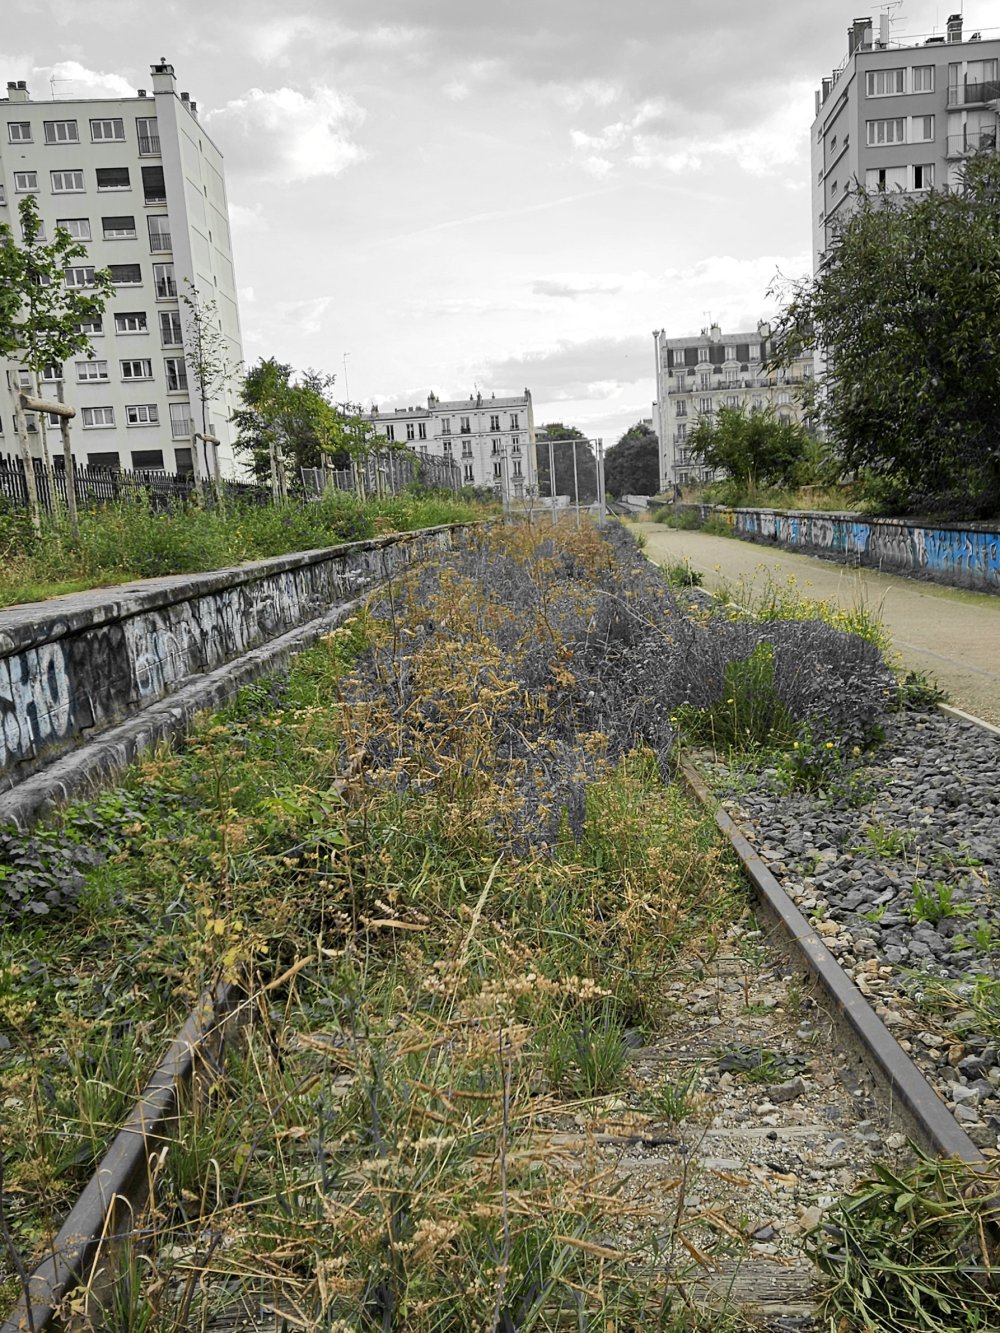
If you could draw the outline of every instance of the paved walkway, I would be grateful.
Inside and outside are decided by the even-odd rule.
[[[949,693],[951,703],[1000,726],[1000,597],[948,588],[931,583],[847,567],[808,556],[773,549],[734,539],[676,530],[644,520],[629,525],[646,537],[646,554],[662,565],[685,559],[703,576],[704,586],[713,589],[721,583],[771,578],[782,585],[792,574],[805,596],[834,599],[845,606],[864,605],[877,612],[888,628],[905,669],[923,671]]]

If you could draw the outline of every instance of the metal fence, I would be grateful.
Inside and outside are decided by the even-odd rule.
[[[463,484],[461,468],[450,458],[434,455],[413,455],[392,450],[382,450],[355,461],[346,469],[302,468],[301,475],[303,488],[307,496],[316,497],[328,489],[352,492],[362,497],[397,494],[416,482],[429,488],[459,491]]]
[[[197,489],[192,473],[174,473],[151,469],[127,470],[89,466],[74,467],[75,494],[79,507],[96,506],[124,500],[147,499],[154,509],[168,507],[171,503],[188,501]],[[15,507],[28,508],[28,500],[23,461],[18,457],[0,456],[0,499]],[[34,473],[40,508],[51,514],[56,504],[67,505],[67,477],[64,467],[55,467],[51,474],[52,486],[40,460],[34,459]],[[230,498],[265,504],[271,502],[268,489],[256,484],[227,480],[222,483],[224,494]],[[206,502],[213,499],[211,486],[203,482]]]

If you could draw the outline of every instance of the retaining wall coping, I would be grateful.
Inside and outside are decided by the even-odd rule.
[[[858,511],[794,510],[774,508],[767,506],[739,506],[716,504],[702,504],[695,502],[683,502],[673,507],[703,509],[718,512],[768,514],[793,518],[811,518],[893,526],[901,528],[923,528],[928,530],[981,532],[1000,535],[1000,522],[964,521],[944,521],[907,517],[883,517],[865,514]]]
[[[266,578],[354,553],[380,550],[397,544],[475,525],[458,523],[384,535],[349,543],[282,555],[206,572],[166,576],[88,590],[47,600],[0,609],[0,656],[10,655],[48,643],[87,628],[126,619],[139,614]]]

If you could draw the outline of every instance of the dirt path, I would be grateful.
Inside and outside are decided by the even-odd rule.
[[[960,590],[863,569],[855,569],[803,555],[772,549],[739,540],[675,530],[644,520],[631,525],[646,537],[646,554],[660,565],[686,559],[703,577],[706,588],[741,579],[772,579],[783,584],[792,575],[805,595],[835,599],[845,606],[863,604],[877,611],[888,628],[905,668],[925,672],[949,692],[951,703],[1000,726],[1000,597]]]

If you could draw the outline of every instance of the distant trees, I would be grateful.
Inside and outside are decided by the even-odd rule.
[[[296,482],[302,468],[316,468],[336,457],[343,447],[343,420],[328,395],[335,378],[310,369],[296,382],[292,366],[272,358],[263,358],[247,370],[240,392],[240,405],[230,418],[236,429],[235,451],[248,455],[251,468],[259,481],[269,484],[276,497],[287,495],[289,475]],[[340,462],[347,463],[346,453]]]
[[[552,494],[549,469],[549,441],[553,441],[553,457],[555,472],[555,494],[574,497],[574,453],[576,457],[577,478],[580,502],[591,503],[597,499],[597,475],[596,460],[586,436],[578,429],[557,422],[543,426],[536,433],[536,454],[539,495],[544,498]]]
[[[658,442],[655,432],[643,422],[638,422],[627,430],[605,456],[605,482],[607,491],[617,497],[627,494],[655,495],[659,488],[659,453]]]
[[[821,419],[846,468],[875,478],[874,492],[890,510],[950,511],[970,518],[1000,513],[1000,159],[991,150],[968,159],[960,188],[913,195],[859,191],[821,272],[786,288],[787,304],[775,333],[788,359],[801,344],[824,348],[827,363],[818,394]]]
[[[748,411],[744,408],[722,407],[715,416],[702,416],[688,435],[687,443],[692,455],[710,469],[722,469],[742,488],[751,490],[761,486],[793,486],[803,479],[800,473],[814,443],[809,433],[800,423],[783,421],[769,408]]]

